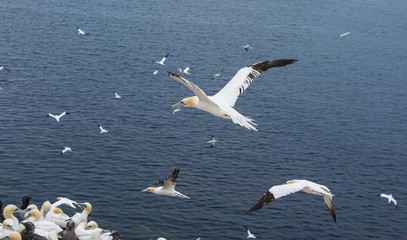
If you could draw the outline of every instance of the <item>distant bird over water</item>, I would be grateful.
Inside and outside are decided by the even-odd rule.
[[[246,45],[242,46],[242,47],[247,51],[252,48],[250,45]]]
[[[60,154],[62,155],[66,153],[67,151],[71,151],[72,153],[72,149],[69,147],[64,147],[64,148],[61,152]]]
[[[157,75],[158,71],[159,70],[155,70],[153,73],[153,76]]]
[[[393,202],[396,207],[397,205],[397,201],[393,198],[392,194],[387,195],[387,194],[382,193],[381,195],[380,193],[380,197],[386,198],[388,199],[388,203]]]
[[[187,67],[184,69],[178,68],[178,71],[182,73],[190,75],[189,70],[194,68],[190,67]]]
[[[57,122],[59,122],[61,117],[65,116],[66,115],[71,114],[68,112],[64,112],[59,115],[54,115],[50,113],[47,114],[47,117],[51,117],[55,118]]]
[[[78,26],[77,28],[79,36],[80,35],[85,35],[86,34],[85,31],[81,30]]]
[[[324,196],[324,201],[330,212],[330,213],[336,223],[336,216],[333,202],[332,201],[332,197],[334,196],[326,186],[322,185],[306,180],[298,180],[294,179],[286,182],[286,184],[273,186],[249,209],[247,213],[261,209],[265,205],[266,205],[274,200],[285,196],[302,190],[307,193],[316,195],[320,195]]]
[[[114,92],[116,100],[117,99],[123,98],[116,92]]]
[[[0,71],[3,70],[7,70],[5,71],[11,72],[11,70],[3,66],[0,66]]]
[[[150,192],[159,195],[181,198],[190,199],[189,197],[179,192],[175,191],[176,181],[177,178],[180,170],[179,168],[175,168],[175,169],[171,175],[164,181],[160,180],[158,184],[158,187],[149,187],[141,191],[144,192]]]
[[[108,133],[109,131],[105,129],[100,125],[98,125],[98,126],[100,130],[101,135],[103,133]]]
[[[177,112],[181,111],[181,108],[176,108],[172,113],[171,115],[173,115]]]
[[[340,34],[339,37],[341,37],[341,38],[346,36],[350,34],[352,32],[345,32],[347,33]]]
[[[257,131],[257,130],[254,126],[255,124],[252,119],[244,116],[238,112],[233,108],[237,99],[245,90],[261,73],[266,71],[270,68],[277,67],[282,67],[293,63],[298,60],[292,59],[276,59],[278,60],[273,60],[256,63],[247,67],[241,68],[231,80],[216,94],[212,96],[207,96],[198,86],[178,75],[168,72],[169,76],[188,87],[196,96],[185,98],[176,104],[172,106],[172,108],[187,107],[193,107],[210,113],[218,117],[226,119],[230,119],[236,124],[245,128]]]
[[[221,76],[221,75],[224,70],[221,70],[220,72],[213,75],[211,79],[212,80],[216,78]]]
[[[245,227],[248,235],[247,238],[249,239],[250,238],[254,238],[255,239],[256,238],[254,234],[252,234],[248,228],[249,227]]]
[[[211,143],[210,144],[211,149],[214,145],[216,141],[217,142],[219,141],[215,139],[213,135],[211,138],[211,140],[207,141],[207,143]]]
[[[165,66],[165,64],[164,63],[169,55],[169,53],[165,55],[161,60],[162,61],[154,61],[154,60],[152,61],[160,65]]]

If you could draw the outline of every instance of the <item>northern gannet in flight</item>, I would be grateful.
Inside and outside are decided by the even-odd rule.
[[[255,239],[256,238],[254,234],[253,235],[247,227],[245,227],[248,235],[247,238],[254,238]]]
[[[158,72],[158,70],[156,70],[153,72],[153,76],[155,76]]]
[[[380,193],[380,197],[386,198],[388,199],[388,203],[393,202],[396,207],[397,205],[397,201],[393,198],[392,194],[387,195],[387,194],[382,193],[381,195]]]
[[[100,125],[97,126],[100,128],[100,132],[101,134],[104,133],[108,133],[109,131],[105,129]]]
[[[55,118],[57,122],[59,122],[61,117],[65,116],[66,115],[71,114],[68,112],[64,112],[59,115],[54,115],[50,113],[47,114],[47,117],[51,117]]]
[[[51,208],[53,208],[57,207],[61,205],[65,205],[70,207],[76,209],[76,206],[75,205],[79,206],[79,204],[77,202],[67,198],[63,197],[57,197],[57,200],[59,201],[54,202],[51,206]]]
[[[79,36],[80,35],[85,35],[86,34],[85,31],[81,30],[78,26],[77,28]]]
[[[297,192],[301,190],[307,193],[317,195],[324,195],[324,201],[330,212],[330,213],[336,223],[336,216],[334,208],[334,205],[332,201],[332,197],[334,196],[326,186],[322,185],[306,180],[298,180],[294,179],[286,182],[286,184],[278,185],[271,187],[252,207],[246,212],[248,213],[261,209],[265,205],[266,205],[275,199]]]
[[[154,60],[152,61],[160,65],[165,66],[164,61],[165,63],[165,61],[169,55],[169,53],[168,53],[160,60],[162,61],[154,61]]]
[[[246,45],[242,46],[242,47],[247,51],[252,48],[250,45]]]
[[[68,151],[71,151],[72,153],[72,149],[69,147],[63,147],[65,148],[61,151],[60,155],[62,155]]]
[[[120,99],[121,98],[120,94],[119,96],[117,92],[113,92],[115,93],[115,97],[116,99]]]
[[[190,67],[187,67],[184,69],[178,68],[178,71],[182,73],[190,75],[189,70],[194,68]]]
[[[207,143],[211,143],[210,144],[211,149],[214,145],[216,141],[217,142],[219,141],[215,139],[213,135],[211,138],[211,140],[207,141]]]
[[[216,78],[221,76],[221,75],[224,70],[221,70],[220,72],[213,75],[211,79],[212,80]]]
[[[0,66],[0,70],[5,70],[9,72],[11,72],[11,70],[3,66]]]
[[[212,96],[208,96],[196,85],[182,77],[168,71],[169,76],[188,87],[196,96],[189,97],[172,106],[172,108],[177,108],[185,106],[188,107],[194,107],[210,113],[218,117],[232,120],[236,124],[245,128],[257,131],[257,130],[254,126],[255,124],[252,119],[244,116],[238,112],[233,108],[237,99],[245,90],[261,73],[266,71],[270,68],[277,67],[282,67],[293,63],[298,60],[292,59],[279,59],[261,62],[260,62],[240,69],[232,79],[216,94]]]
[[[347,33],[340,34],[339,37],[344,37],[350,34],[352,32],[345,32]]]
[[[141,191],[144,192],[150,192],[159,195],[182,198],[190,199],[189,197],[179,192],[175,191],[176,180],[178,176],[180,170],[179,168],[175,168],[175,169],[171,175],[164,181],[160,180],[158,184],[158,187],[149,187]]]

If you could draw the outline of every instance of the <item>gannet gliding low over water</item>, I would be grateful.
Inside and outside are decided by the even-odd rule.
[[[221,75],[224,70],[221,70],[220,72],[213,75],[211,79],[212,80],[216,78],[221,76]]]
[[[352,32],[347,32],[342,34],[338,37],[342,37],[341,38],[346,36],[350,34]]]
[[[240,69],[232,79],[216,94],[212,96],[208,96],[196,85],[182,77],[168,71],[169,76],[183,84],[196,94],[196,96],[189,97],[172,106],[172,108],[187,107],[194,107],[204,111],[206,111],[218,117],[232,120],[236,124],[245,128],[257,131],[257,130],[254,126],[255,124],[252,119],[244,116],[238,112],[233,108],[237,99],[253,81],[256,78],[263,72],[267,71],[269,68],[278,67],[282,67],[293,63],[298,60],[292,59],[279,59],[261,62],[260,62]]]
[[[120,94],[119,96],[117,92],[113,92],[115,93],[115,97],[116,99],[120,99],[121,98]]]
[[[65,115],[71,114],[68,112],[64,112],[59,115],[54,115],[50,113],[47,114],[47,117],[51,117],[55,118],[57,122],[59,122],[61,117],[63,117]]]
[[[246,45],[242,46],[242,47],[247,51],[252,48],[250,45]]]
[[[104,133],[108,133],[109,131],[105,129],[100,125],[97,126],[100,128],[100,132],[101,134]]]
[[[158,72],[158,70],[156,70],[153,72],[153,76],[155,76]]]
[[[381,195],[380,193],[380,197],[386,198],[388,199],[388,203],[392,202],[396,205],[394,206],[397,206],[397,201],[393,198],[392,194],[387,195],[387,194],[382,193]]]
[[[160,60],[162,61],[154,61],[154,60],[152,61],[160,65],[165,66],[164,61],[165,63],[165,61],[169,55],[169,53],[168,53]]]
[[[215,139],[213,135],[211,138],[211,140],[207,141],[207,143],[211,143],[210,144],[211,149],[214,145],[216,141],[217,142],[219,141]]]
[[[85,31],[81,30],[78,26],[77,28],[79,36],[80,35],[85,35],[86,34]]]
[[[194,68],[190,67],[187,67],[184,69],[178,68],[178,71],[182,73],[190,75],[189,70]]]
[[[245,227],[248,235],[247,238],[254,238],[255,239],[256,238],[254,234],[253,235],[247,227]]]
[[[180,170],[179,168],[175,168],[175,169],[171,175],[164,181],[160,180],[158,184],[158,187],[149,187],[141,191],[144,192],[150,192],[159,195],[182,198],[190,199],[189,197],[179,192],[175,191],[176,180],[178,176]]]
[[[275,199],[297,192],[301,190],[307,193],[317,195],[324,195],[324,201],[330,212],[330,213],[336,223],[336,216],[334,208],[334,205],[332,201],[332,197],[334,196],[326,186],[322,185],[306,180],[298,180],[294,179],[286,182],[286,184],[278,185],[272,187],[249,209],[247,213],[261,209],[265,205],[266,205]]]
[[[72,149],[69,147],[64,147],[64,148],[61,152],[60,154],[62,155],[68,151],[71,151],[72,153]]]
[[[0,71],[3,70],[7,70],[5,71],[11,72],[11,70],[3,66],[0,66]]]

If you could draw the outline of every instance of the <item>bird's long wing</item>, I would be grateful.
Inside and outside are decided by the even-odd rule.
[[[300,183],[296,183],[279,185],[274,186],[269,189],[248,211],[248,213],[260,209],[275,199],[300,191],[303,187],[303,185],[300,181]]]
[[[174,169],[173,173],[168,177],[167,178],[164,182],[163,189],[174,191],[175,186],[176,184],[176,180],[178,176],[180,170],[181,169],[178,168]]]
[[[332,201],[332,196],[324,195],[324,201],[330,212],[330,213],[336,223],[336,216],[333,202]]]
[[[216,100],[220,99],[218,100],[225,102],[230,106],[233,107],[238,97],[247,89],[254,79],[256,79],[261,73],[266,71],[270,68],[275,67],[282,67],[289,64],[293,63],[298,60],[292,59],[276,59],[278,60],[273,60],[256,63],[247,67],[241,68],[236,74],[217,94],[213,96]]]
[[[168,75],[174,79],[178,81],[186,86],[198,97],[200,101],[216,104],[211,100],[209,98],[199,87],[191,82],[180,76],[172,73],[168,71]]]

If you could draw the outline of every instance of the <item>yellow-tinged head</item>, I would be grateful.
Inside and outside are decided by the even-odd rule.
[[[10,233],[8,237],[9,237],[10,240],[20,240],[22,239],[20,233],[16,232],[11,232],[13,233]]]
[[[94,221],[90,221],[89,223],[88,221],[87,228],[88,229],[94,229],[98,228],[98,224]]]
[[[90,213],[92,209],[92,205],[88,202],[85,202],[84,205],[86,206],[84,210],[85,211],[89,214]]]
[[[172,108],[189,107],[195,107],[196,103],[198,100],[197,96],[191,96],[193,97],[188,97],[181,100],[183,101],[181,101],[176,104],[170,107]]]
[[[63,214],[63,213],[62,209],[61,209],[57,207],[52,211],[56,214]]]
[[[46,201],[42,204],[41,208],[41,212],[42,211],[48,212],[51,208],[51,204],[50,201]]]
[[[33,209],[29,211],[29,213],[36,221],[40,220],[40,213],[38,209]]]
[[[154,192],[156,188],[154,187],[149,187],[145,189],[140,192],[149,192],[154,193]]]
[[[11,230],[14,230],[13,225],[14,225],[14,221],[11,219],[5,219],[3,222],[2,227],[3,231],[5,229]]]
[[[11,219],[13,218],[13,214],[12,216],[13,212],[18,208],[15,205],[11,204],[10,204],[6,206],[3,211],[3,214],[6,219],[11,218]]]

